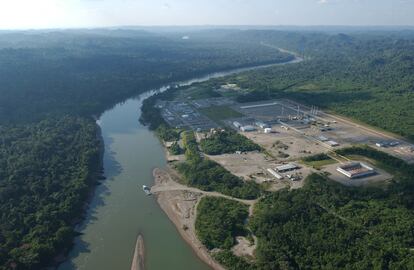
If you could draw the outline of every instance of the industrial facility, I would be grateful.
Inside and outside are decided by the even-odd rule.
[[[351,179],[362,178],[374,175],[376,174],[375,169],[363,163],[359,162],[353,162],[337,167],[337,171],[341,173]]]
[[[288,163],[290,164],[281,165],[276,167],[276,171],[280,173],[282,173],[292,171],[299,169],[301,168],[297,165],[293,163]]]

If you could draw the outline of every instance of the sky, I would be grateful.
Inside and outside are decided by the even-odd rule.
[[[70,28],[143,25],[147,26],[154,25],[359,25],[414,25],[414,0],[0,0],[0,29]]]

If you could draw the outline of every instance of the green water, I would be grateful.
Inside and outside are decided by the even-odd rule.
[[[170,270],[197,269],[203,270],[209,268],[195,256],[190,247],[181,239],[174,226],[159,207],[153,197],[146,196],[142,190],[142,184],[151,186],[153,182],[152,171],[154,167],[165,167],[164,154],[159,142],[149,130],[138,123],[141,104],[140,100],[130,100],[125,103],[117,106],[103,115],[100,122],[105,143],[105,153],[104,160],[105,174],[108,178],[102,185],[98,186],[83,226],[79,229],[84,234],[76,240],[74,248],[70,254],[70,260],[58,268],[62,270],[71,269],[105,270],[130,269],[137,234],[142,233],[145,241],[147,269],[151,270],[172,269]]]

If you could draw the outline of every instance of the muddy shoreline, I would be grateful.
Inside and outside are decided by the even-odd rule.
[[[203,194],[185,191],[175,190],[172,187],[172,190],[161,191],[154,194],[160,207],[175,226],[182,238],[190,245],[194,252],[199,258],[213,269],[216,270],[225,270],[225,268],[214,260],[205,246],[197,238],[195,229],[196,207]],[[163,170],[156,167],[153,171],[155,187],[166,187],[173,186],[174,182],[169,173],[170,169]]]

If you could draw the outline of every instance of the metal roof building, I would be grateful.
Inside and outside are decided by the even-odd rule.
[[[299,166],[293,163],[288,163],[290,164],[287,164],[279,166],[276,167],[276,171],[281,173],[291,171],[296,170],[300,168]]]

